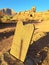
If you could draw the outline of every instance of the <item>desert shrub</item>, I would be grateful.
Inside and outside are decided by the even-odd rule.
[[[10,20],[10,16],[6,15],[4,15],[1,19],[2,22],[7,22],[7,20]]]

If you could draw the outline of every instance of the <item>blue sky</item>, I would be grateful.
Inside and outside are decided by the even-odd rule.
[[[49,0],[0,0],[0,9],[5,8],[9,8],[15,10],[17,12],[26,10],[30,10],[33,6],[36,6],[37,11],[44,11],[49,9]]]

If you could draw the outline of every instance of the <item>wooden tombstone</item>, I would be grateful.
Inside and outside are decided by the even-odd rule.
[[[13,42],[11,48],[10,54],[11,54],[15,57],[23,62],[25,61],[23,60],[25,60],[28,49],[31,42],[32,37],[34,29],[34,28],[33,24],[29,24],[23,25],[24,24],[20,21],[18,21],[17,24],[15,34],[13,40]]]

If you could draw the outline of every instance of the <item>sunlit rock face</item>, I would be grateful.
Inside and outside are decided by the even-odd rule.
[[[5,8],[1,10],[2,12],[9,15],[13,15],[17,13],[13,10],[8,8]]]

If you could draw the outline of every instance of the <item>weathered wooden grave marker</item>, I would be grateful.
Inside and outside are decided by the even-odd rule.
[[[18,59],[24,62],[24,61],[26,57],[27,52],[30,44],[31,40],[33,34],[34,28],[33,24],[29,24],[23,25],[23,24],[20,20],[17,24],[15,34],[14,36],[12,45],[10,53],[11,54],[17,58]]]

